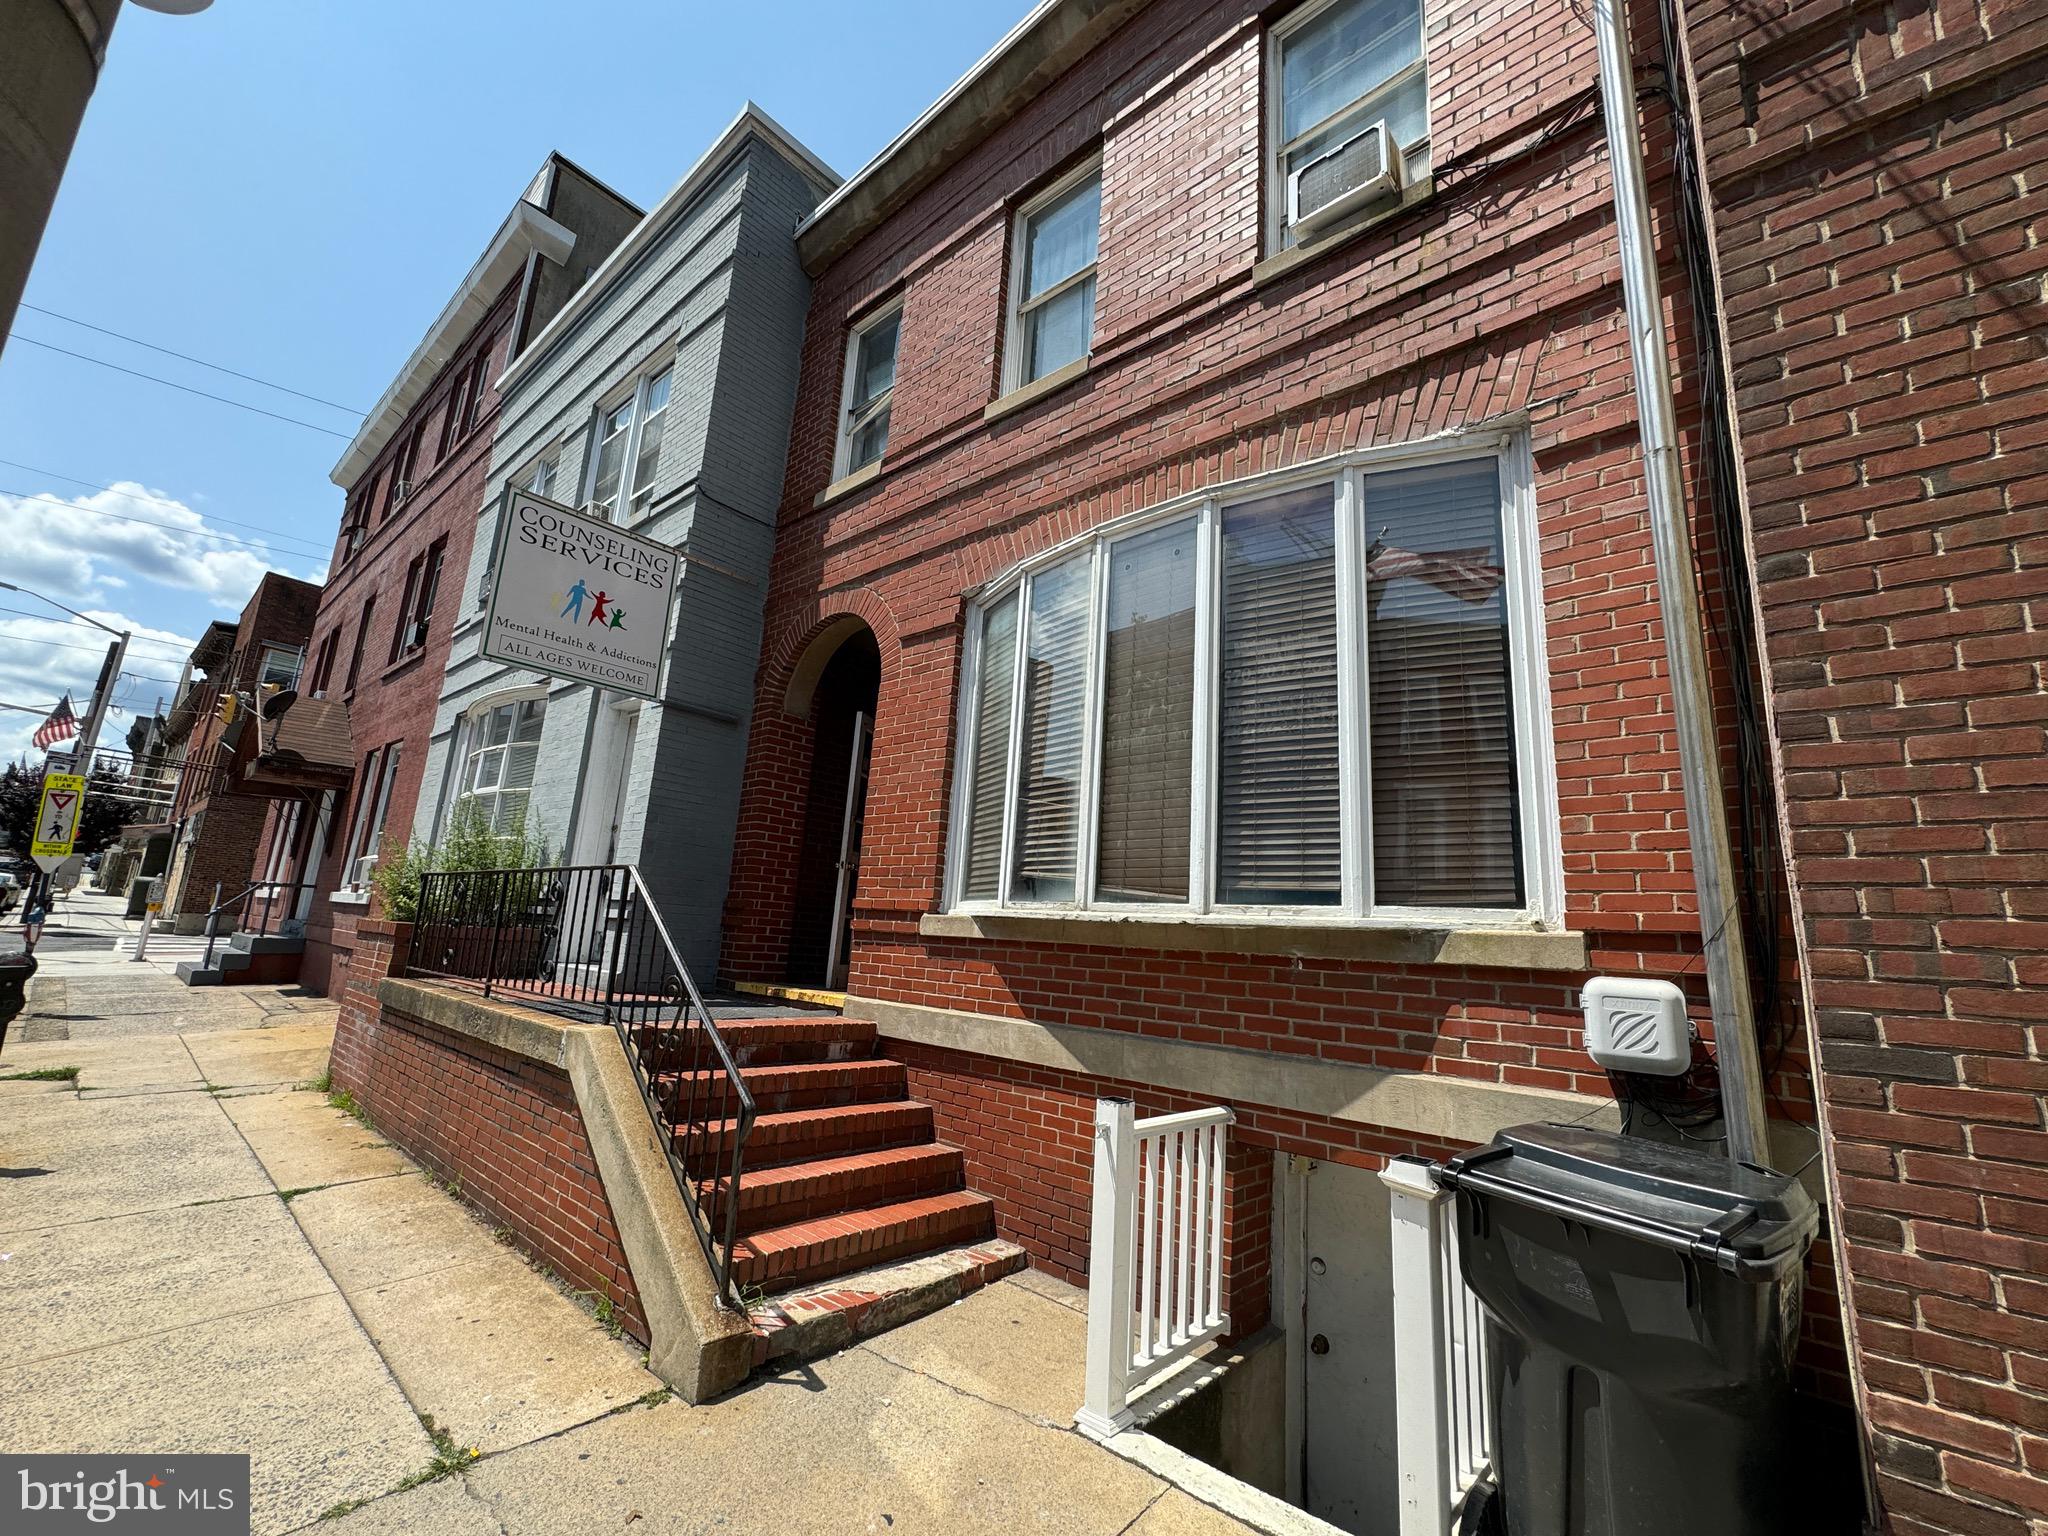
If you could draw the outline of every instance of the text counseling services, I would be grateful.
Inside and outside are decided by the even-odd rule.
[[[673,561],[649,550],[644,544],[593,528],[586,521],[564,517],[529,500],[515,502],[515,538],[522,543],[660,591],[666,591]]]

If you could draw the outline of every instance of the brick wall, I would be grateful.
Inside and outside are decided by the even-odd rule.
[[[741,980],[787,980],[812,725],[785,712],[784,695],[810,640],[850,613],[872,629],[884,658],[849,989],[863,995],[1068,1019],[1489,1079],[1606,1091],[1574,1048],[1579,975],[1251,962],[1204,1002],[1214,970],[1197,956],[1099,953],[1063,944],[969,945],[919,936],[915,919],[939,906],[966,595],[1028,557],[1122,514],[1249,473],[1492,420],[1525,421],[1534,466],[1566,926],[1587,932],[1596,967],[1680,978],[1706,1033],[1696,915],[1642,489],[1608,182],[1598,120],[1560,117],[1593,83],[1593,37],[1564,0],[1428,7],[1435,195],[1283,277],[1262,277],[1257,139],[1262,15],[1242,0],[1176,0],[1151,6],[815,280],[727,916],[726,973]],[[1105,182],[1098,316],[1088,373],[1031,408],[983,420],[998,385],[1005,242],[1016,203],[1099,138]],[[829,479],[849,316],[900,289],[906,300],[889,450],[871,484],[814,506]],[[1783,1115],[1810,1116],[1797,1042],[1777,1053]],[[1674,265],[1665,292],[1682,368],[1691,366],[1687,288]],[[1702,505],[1693,528],[1709,605],[1721,601],[1714,529]],[[1653,166],[1668,163],[1668,127],[1654,102],[1644,106]],[[1689,460],[1698,435],[1689,386],[1680,400]],[[1148,990],[1134,998],[1121,973],[1136,969]]]
[[[1834,1206],[1877,1482],[1894,1532],[2016,1536],[2048,1529],[2048,1069],[2048,769],[2042,628],[2048,591],[2048,310],[2041,289],[2042,198],[2048,171],[2048,5],[1964,0],[1886,6],[1707,2],[1692,5],[1690,24],[1742,440],[1811,1021],[1819,1040]]]
[[[366,908],[329,899],[348,881],[347,858],[359,795],[376,790],[361,783],[367,753],[399,744],[399,768],[386,809],[383,851],[402,850],[412,825],[453,630],[472,599],[463,582],[485,489],[498,413],[495,379],[502,369],[518,296],[517,280],[507,286],[396,431],[384,451],[347,491],[351,497],[377,491],[368,536],[352,554],[341,540],[312,630],[309,668],[333,637],[334,657],[325,692],[349,704],[356,782],[335,798],[325,850],[314,869],[289,876],[316,884],[300,980],[314,991],[326,992],[348,968],[357,920]],[[425,643],[391,658],[410,563],[439,540],[445,540],[441,577]],[[453,437],[446,456],[439,455],[443,427],[478,354],[492,353],[483,403],[470,429]],[[412,495],[387,518],[383,511],[383,488],[396,453],[416,427],[423,427]],[[376,598],[354,687],[349,688],[349,668],[367,599]]]
[[[561,1071],[480,1043],[377,1003],[376,984],[402,965],[411,926],[369,919],[357,925],[357,944],[342,998],[330,1066],[333,1088],[352,1093],[378,1131],[439,1178],[456,1184],[459,1197],[577,1290],[607,1297],[628,1334],[645,1343],[648,1330],[570,1082]]]

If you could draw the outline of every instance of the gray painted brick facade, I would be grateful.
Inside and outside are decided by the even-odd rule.
[[[457,729],[477,707],[545,692],[548,706],[529,804],[532,822],[566,863],[635,862],[693,973],[706,982],[715,975],[766,586],[809,294],[792,234],[830,184],[764,120],[745,114],[724,141],[728,151],[678,208],[669,198],[648,217],[665,225],[631,260],[597,278],[606,285],[555,335],[544,335],[504,394],[490,472],[413,829],[416,840],[431,840],[451,811],[451,759],[464,749]],[[484,580],[494,553],[502,492],[546,454],[560,454],[552,497],[575,506],[585,499],[597,414],[669,358],[675,364],[653,499],[646,516],[625,526],[684,552],[669,648],[688,662],[667,668],[661,702],[642,704],[481,659]],[[630,763],[619,758],[630,733]]]

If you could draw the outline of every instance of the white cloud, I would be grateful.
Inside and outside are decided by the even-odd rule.
[[[28,708],[0,711],[0,760],[13,761],[25,756],[34,764],[42,759],[30,740],[48,711],[68,691],[81,721],[88,708],[109,637],[78,621],[0,615],[0,702]],[[197,639],[143,623],[114,610],[82,609],[103,624],[131,631],[130,646],[99,741],[103,747],[120,748],[134,714],[151,712],[160,696],[167,701],[174,693],[182,661]]]
[[[238,612],[265,571],[312,565],[312,558],[274,549],[258,540],[232,545],[202,536],[212,530],[202,515],[182,501],[134,482],[123,481],[88,495],[28,497],[0,494],[0,548],[5,550],[6,579],[82,608],[130,585],[130,578],[196,593],[224,611]]]

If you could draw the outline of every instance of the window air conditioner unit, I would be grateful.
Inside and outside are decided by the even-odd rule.
[[[1399,192],[1403,185],[1403,161],[1399,144],[1391,139],[1384,121],[1374,122],[1291,172],[1288,183],[1288,214],[1290,226],[1304,234],[1325,226],[1379,198]]]
[[[611,521],[611,507],[599,500],[592,500],[585,503],[581,509],[582,514],[590,518],[607,521]]]
[[[352,891],[361,891],[369,886],[378,859],[375,854],[361,856],[355,860],[351,870],[350,887]]]
[[[399,481],[393,489],[392,498],[392,504],[394,508],[401,505],[412,495],[415,488],[412,482],[406,481]]]
[[[421,647],[425,644],[429,627],[429,620],[420,620],[414,622],[410,629],[407,645],[408,650]]]

